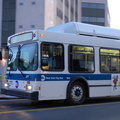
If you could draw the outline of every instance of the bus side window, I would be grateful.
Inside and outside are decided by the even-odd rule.
[[[100,54],[101,64],[100,62],[101,67],[101,69],[100,67],[101,72],[105,72],[110,73],[111,72],[118,73],[120,71],[119,68],[120,62],[119,64],[120,50],[107,48],[101,48],[100,50]]]
[[[38,65],[38,57],[36,53],[33,60],[33,65],[32,70],[36,70],[36,69]]]
[[[42,58],[40,59],[46,58],[48,61],[48,66],[45,66],[41,65],[43,70],[49,70],[49,71],[51,70],[54,71],[52,70],[56,71],[57,69],[57,71],[61,70],[59,71],[63,70],[64,66],[64,50],[63,52],[64,48],[63,50],[63,45],[58,43],[42,43],[42,56],[41,54]]]
[[[63,59],[62,61],[62,56],[58,55],[54,57],[55,63],[55,64],[56,69],[61,69],[63,66],[63,61],[62,63]]]
[[[81,73],[86,72],[84,73],[89,72],[91,73],[94,72],[94,51],[93,47],[86,46],[74,45],[70,45],[70,49],[68,50],[70,50],[69,55],[70,55],[69,59],[70,71],[73,72]]]
[[[79,60],[73,60],[73,64],[72,62],[73,66],[73,71],[80,71],[80,69]]]
[[[102,63],[101,69],[102,67],[102,71],[108,72],[109,71],[109,67],[107,65],[103,64]]]

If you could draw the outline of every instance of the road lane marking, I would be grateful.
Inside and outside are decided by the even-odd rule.
[[[9,99],[4,99],[0,100],[0,102],[4,102],[8,101],[12,102],[10,101],[14,102],[15,100],[15,102],[24,101],[31,101],[27,99],[23,99],[13,98],[15,99],[7,98]]]
[[[0,114],[5,114],[14,113],[27,112],[36,111],[40,111],[53,110],[62,109],[75,108],[87,107],[96,106],[109,105],[116,104],[120,104],[120,102],[112,102],[108,103],[102,103],[96,104],[82,105],[68,106],[63,107],[59,107],[47,108],[34,109],[22,110],[10,111],[6,111],[0,112]]]

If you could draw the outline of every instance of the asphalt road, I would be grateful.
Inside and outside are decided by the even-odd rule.
[[[87,100],[84,104],[75,106],[65,105],[61,102],[43,102],[31,104],[31,101],[29,100],[17,99],[12,99],[0,100],[0,120],[40,120],[120,120],[120,98],[102,98],[98,99],[93,99]]]

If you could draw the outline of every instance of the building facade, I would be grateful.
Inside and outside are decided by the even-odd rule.
[[[79,22],[80,21],[84,23],[94,24],[96,25],[105,26],[109,27],[110,26],[109,23],[110,19],[108,5],[108,1],[106,0],[80,0],[80,4],[82,4],[78,7],[81,7],[78,9],[81,9],[81,14],[79,18],[80,18]]]
[[[74,21],[92,24],[100,25],[105,26],[109,26],[109,14],[108,9],[107,0],[0,0],[0,40],[2,44],[2,47],[5,47],[6,45],[7,38],[8,36],[13,34],[19,32],[32,29],[45,29],[49,27],[61,24],[72,21]]]
[[[2,46],[6,46],[6,41],[8,36],[14,33],[15,33],[15,28],[16,14],[16,0],[3,0],[2,3],[2,14],[1,15],[2,21],[1,26],[2,24],[1,28],[2,26],[1,31],[1,36],[2,42]]]
[[[46,28],[60,24],[62,24],[71,21],[78,21],[77,17],[78,7],[77,0],[25,0],[17,0],[16,6],[17,10],[16,17],[16,32],[25,31],[23,30],[30,29],[46,29]]]
[[[5,47],[6,47],[7,40],[8,36],[12,35],[12,34],[27,30],[36,29],[41,29],[43,30],[53,26],[65,23],[72,21],[80,22],[98,25],[105,26],[109,26],[109,16],[108,5],[107,0],[0,0],[0,48]],[[0,70],[1,71],[3,71],[4,70]]]

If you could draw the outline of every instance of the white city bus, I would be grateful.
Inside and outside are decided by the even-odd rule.
[[[8,58],[8,68],[6,76],[6,79],[3,83],[3,87],[0,92],[3,94],[40,101],[49,100],[65,100],[69,103],[75,104],[79,104],[83,103],[86,98],[98,97],[113,96],[120,96],[120,30],[117,30],[104,27],[74,22],[68,23],[49,28],[46,30],[31,30],[12,35],[8,39],[8,49],[9,53]]]

